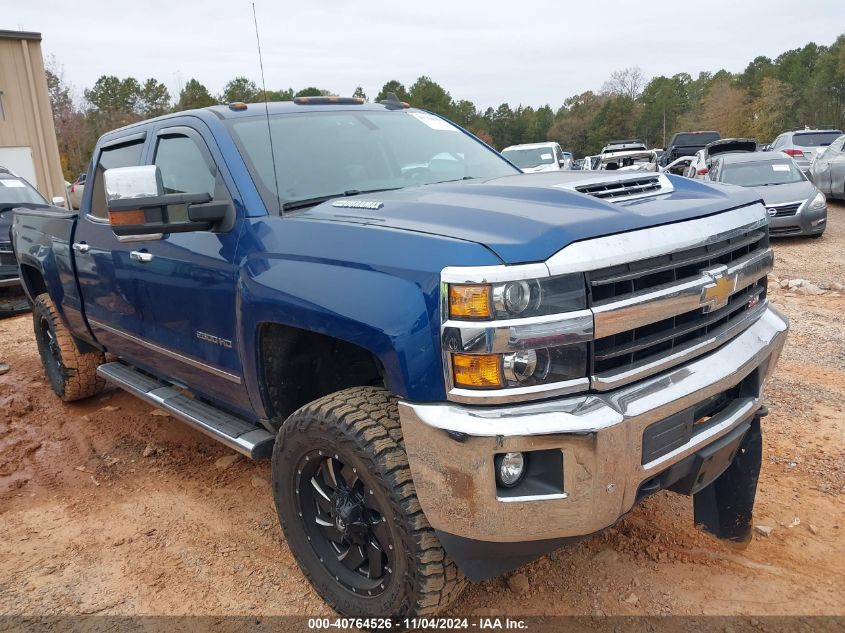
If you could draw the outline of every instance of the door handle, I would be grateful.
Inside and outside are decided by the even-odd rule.
[[[86,253],[90,251],[91,246],[84,242],[74,243],[72,246],[73,250],[78,253]]]
[[[154,258],[153,254],[143,251],[130,251],[130,259],[137,262],[142,263],[147,263],[151,262]]]

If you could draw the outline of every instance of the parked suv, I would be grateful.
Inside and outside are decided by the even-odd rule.
[[[808,172],[812,161],[816,154],[823,148],[828,146],[844,133],[840,130],[831,128],[813,128],[806,126],[802,128],[797,128],[781,133],[771,144],[770,149],[774,151],[780,151],[792,157],[802,171]]]
[[[469,581],[498,576],[565,544],[613,525],[642,499],[664,489],[693,497],[695,523],[724,539],[747,544],[762,452],[762,393],[784,345],[789,322],[767,300],[767,276],[774,266],[766,213],[757,192],[655,173],[561,171],[525,174],[473,135],[434,114],[391,100],[377,104],[337,97],[307,97],[284,103],[220,106],[171,114],[114,131],[97,142],[79,212],[16,211],[12,232],[22,278],[33,307],[35,336],[47,380],[65,402],[93,396],[111,382],[250,458],[272,458],[272,492],[287,544],[307,578],[330,605],[345,615],[398,618],[401,626],[415,628],[412,618],[447,608]]]

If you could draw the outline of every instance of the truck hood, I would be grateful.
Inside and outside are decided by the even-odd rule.
[[[575,191],[574,186],[611,182],[635,178],[658,178],[657,174],[618,174],[611,172],[599,175],[575,171],[560,171],[428,185],[328,201],[296,215],[297,219],[357,223],[432,234],[482,244],[492,251],[506,264],[543,261],[572,242],[622,232],[706,216],[759,201],[761,197],[756,192],[736,187],[720,187],[680,177],[662,175],[671,185],[668,193],[626,201],[611,202]],[[375,208],[352,208],[335,206],[339,204],[368,204]]]

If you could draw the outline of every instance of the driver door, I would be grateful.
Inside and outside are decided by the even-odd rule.
[[[148,311],[155,325],[149,341],[157,352],[157,372],[172,380],[196,386],[208,397],[247,410],[250,404],[243,385],[237,326],[237,267],[234,259],[239,235],[243,226],[237,191],[209,131],[186,117],[169,120],[153,134],[148,162],[159,167],[165,194],[210,194],[213,203],[227,203],[229,216],[216,229],[171,233],[138,246],[144,262],[144,283],[149,300]],[[167,214],[172,222],[188,219],[185,205],[169,205]]]

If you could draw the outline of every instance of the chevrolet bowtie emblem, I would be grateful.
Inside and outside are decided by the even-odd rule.
[[[700,304],[704,312],[710,312],[727,305],[729,297],[735,290],[737,279],[737,275],[728,275],[726,265],[716,269],[703,271],[704,275],[709,277],[712,281],[703,287],[700,299]]]

